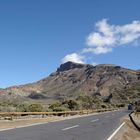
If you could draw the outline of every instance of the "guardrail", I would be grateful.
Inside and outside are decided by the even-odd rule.
[[[89,110],[83,110],[69,111],[54,112],[0,112],[0,116],[3,117],[5,117],[5,119],[7,118],[8,120],[12,120],[15,118],[13,117],[20,116],[35,115],[42,115],[42,119],[45,115],[47,116],[51,115],[55,115],[59,116],[62,115],[66,116],[69,115],[73,115],[80,114],[78,115],[88,114],[92,113],[99,112],[111,111],[118,110],[118,108],[111,108],[109,109],[103,109]]]

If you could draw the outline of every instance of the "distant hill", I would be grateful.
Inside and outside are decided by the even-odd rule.
[[[3,100],[9,99],[30,100],[41,100],[45,101],[58,100],[62,100],[72,98],[76,98],[81,95],[97,96],[98,97],[104,99],[111,98],[112,102],[119,102],[128,101],[132,99],[135,100],[139,97],[140,97],[140,71],[133,70],[124,68],[123,67],[109,64],[102,64],[94,66],[93,65],[85,64],[79,64],[71,62],[67,62],[65,63],[60,65],[56,72],[52,73],[48,77],[34,83],[19,86],[15,86],[0,90],[0,99]]]

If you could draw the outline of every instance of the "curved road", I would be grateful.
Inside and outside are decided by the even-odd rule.
[[[84,117],[76,118],[62,121],[54,122],[32,126],[3,131],[0,132],[0,140],[107,140],[107,139],[113,132],[116,128],[120,126],[120,120],[123,116],[127,115],[127,111],[123,110],[122,111],[118,111],[105,113],[95,115],[91,115]]]

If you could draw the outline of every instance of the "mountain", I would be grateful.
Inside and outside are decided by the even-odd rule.
[[[35,100],[33,101],[40,100],[46,101],[57,100],[62,100],[72,98],[76,98],[82,95],[96,96],[103,99],[111,98],[113,102],[120,102],[125,101],[131,99],[135,99],[139,97],[140,97],[140,92],[139,88],[140,84],[140,71],[133,70],[124,68],[123,67],[109,64],[102,64],[94,66],[93,65],[85,64],[79,64],[71,62],[67,62],[65,63],[60,65],[56,72],[52,73],[48,77],[34,83],[27,84],[25,85],[15,86],[0,90],[0,98],[1,100],[8,99],[31,100]],[[136,89],[134,88],[137,87]]]

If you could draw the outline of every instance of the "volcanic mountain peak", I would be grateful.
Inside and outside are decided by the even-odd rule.
[[[113,67],[117,68],[121,68],[122,67],[111,64],[100,64],[95,66],[88,64],[75,63],[75,62],[68,61],[68,62],[61,64],[59,68],[58,67],[57,72],[61,72],[66,71],[72,69],[79,68],[77,69],[83,68],[87,68],[85,67],[90,68],[104,68],[102,69],[107,68],[115,68]]]
[[[140,83],[140,74],[138,71],[134,70],[127,69],[120,66],[109,64],[100,64],[95,66],[87,64],[80,64],[72,62],[71,63],[70,61],[60,65],[56,72],[53,73],[49,76],[37,82],[20,86],[11,87],[4,90],[5,94],[4,94],[2,99],[7,97],[11,99],[11,98],[32,99],[36,99],[41,98],[49,100],[56,99],[63,99],[71,97],[74,98],[82,94],[86,94],[91,96],[99,94],[102,98],[107,97],[111,94],[116,101],[122,98],[122,96],[127,97],[126,93],[122,91],[123,90],[125,90],[130,87],[134,83]],[[125,93],[124,94],[123,96],[121,92]],[[140,92],[136,92],[136,94],[138,93]]]
[[[67,71],[68,70],[76,68],[81,68],[85,66],[84,64],[71,62],[72,61],[69,61],[65,63],[60,65],[60,66],[57,70],[57,72]]]

